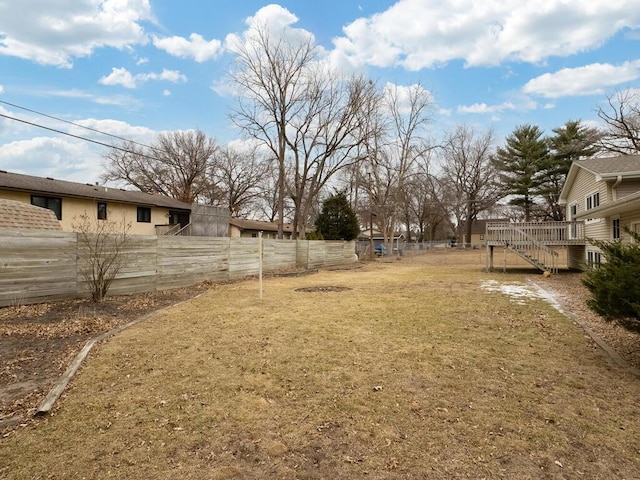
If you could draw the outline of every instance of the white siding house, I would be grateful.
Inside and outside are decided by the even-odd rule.
[[[579,160],[572,163],[558,201],[566,208],[566,222],[487,223],[487,267],[493,269],[493,248],[498,247],[509,249],[540,270],[557,271],[557,248],[566,248],[567,268],[582,269],[587,265],[598,265],[602,260],[600,250],[589,242],[590,239],[609,241],[631,242],[633,238],[625,231],[625,227],[640,233],[640,155],[625,155],[614,157]]]
[[[584,221],[584,234],[586,239],[629,242],[631,238],[624,230],[624,226],[640,232],[640,155],[626,155],[616,157],[587,159],[574,162],[571,167],[560,196],[560,203],[566,205],[566,219]],[[575,259],[588,264],[599,263],[601,258],[599,249],[587,242],[583,253]]]

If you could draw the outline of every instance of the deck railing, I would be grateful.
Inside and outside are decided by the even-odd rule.
[[[515,223],[499,222],[487,222],[486,238],[488,242],[503,243],[511,243],[521,240],[522,233],[546,245],[563,245],[584,243],[585,238],[584,233],[584,222],[574,221],[555,221],[551,222],[519,222]]]

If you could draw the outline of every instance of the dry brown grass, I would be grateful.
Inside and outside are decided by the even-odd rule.
[[[605,358],[573,323],[539,299],[520,306],[502,294],[486,292],[480,286],[485,279],[523,281],[522,274],[482,273],[483,260],[478,252],[460,252],[369,264],[361,270],[324,272],[306,277],[271,278],[265,281],[265,299],[259,302],[256,282],[232,283],[164,312],[115,337],[94,351],[51,418],[16,431],[0,441],[0,477],[11,479],[40,478],[152,478],[165,479],[282,478],[333,479],[454,478],[638,478],[640,474],[640,381]],[[352,290],[300,292],[296,288],[346,286]]]

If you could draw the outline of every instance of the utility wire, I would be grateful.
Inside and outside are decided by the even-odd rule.
[[[157,150],[156,148],[128,139],[115,135],[86,126],[76,123],[59,118],[54,116],[12,103],[6,101],[0,100],[0,103],[3,104],[39,115],[58,121],[91,131],[97,133],[117,139],[126,142],[141,146],[147,148],[151,150]]]
[[[160,161],[160,159],[138,152],[136,152],[95,140],[66,132],[60,130],[45,126],[7,115],[0,113],[0,117],[2,117],[19,122],[32,126],[40,128],[57,133],[93,143],[127,153],[138,155],[142,157],[154,160]]]

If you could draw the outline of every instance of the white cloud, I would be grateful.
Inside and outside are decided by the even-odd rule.
[[[146,58],[139,58],[136,63],[137,66],[142,65],[147,63],[150,61]]]
[[[0,95],[4,93],[4,89],[3,85],[0,84]]]
[[[430,104],[434,104],[434,99],[431,93],[418,84],[403,86],[387,82],[383,88],[383,93],[388,101],[392,101],[397,103],[399,113],[408,114],[411,110],[411,102],[424,97]]]
[[[174,83],[184,83],[188,80],[186,76],[178,71],[164,69],[160,74],[156,73],[144,73],[133,75],[125,68],[117,68],[113,67],[110,74],[99,79],[100,84],[111,86],[119,85],[131,89],[135,88],[140,84],[152,80],[168,81]]]
[[[199,34],[192,33],[188,40],[183,37],[175,36],[163,38],[154,37],[153,42],[154,46],[169,53],[170,55],[183,58],[191,58],[200,63],[217,58],[223,52],[222,42],[216,39],[207,41]]]
[[[43,64],[71,68],[74,58],[90,56],[97,48],[108,47],[123,49],[134,45],[147,43],[148,39],[141,24],[145,21],[153,21],[149,0],[66,0],[53,2],[49,0],[0,1],[0,55],[14,56]]]
[[[118,142],[118,140],[87,129],[87,128],[110,134],[119,137],[143,143],[150,142],[154,139],[157,133],[153,130],[146,127],[138,126],[134,126],[122,121],[110,119],[99,119],[89,118],[76,121],[74,123],[80,126],[70,126],[69,131],[71,134],[97,140],[104,143]]]
[[[99,180],[99,176],[103,171],[100,152],[92,148],[88,143],[53,137],[36,137],[31,139],[11,142],[0,146],[0,163],[6,171],[73,181],[92,183]]]
[[[165,89],[165,91],[164,89],[162,93],[163,95],[164,96],[169,96],[171,95],[171,91],[167,89]]]
[[[136,88],[136,81],[133,75],[125,68],[117,68],[113,67],[110,74],[99,79],[99,83],[104,85],[113,86],[118,85],[122,86],[126,88]]]
[[[601,95],[605,92],[606,88],[637,80],[640,76],[640,60],[625,62],[618,66],[607,64],[597,63],[575,68],[566,68],[553,73],[546,73],[527,82],[523,88],[524,93],[538,95],[549,98],[557,98],[571,96]]]
[[[498,65],[506,61],[519,61],[533,63],[542,63],[551,56],[567,56],[596,48],[615,34],[626,29],[637,29],[640,24],[640,12],[636,0],[589,0],[546,0],[542,2],[524,2],[520,0],[487,1],[465,0],[446,2],[439,0],[400,0],[387,10],[367,18],[360,18],[342,28],[344,35],[333,40],[335,49],[331,54],[337,64],[347,61],[354,65],[371,65],[380,67],[401,66],[409,70],[436,67],[455,59],[463,59],[467,66],[479,66]]]
[[[488,105],[485,103],[478,103],[467,106],[458,106],[457,109],[458,113],[469,114],[479,114],[500,113],[506,111],[516,110],[517,109],[516,105],[510,102],[506,102],[496,105]]]
[[[225,48],[233,52],[237,52],[241,45],[248,46],[255,42],[259,31],[264,31],[272,38],[282,39],[291,45],[296,45],[313,39],[314,37],[312,33],[306,30],[298,28],[294,28],[293,25],[298,22],[298,17],[285,8],[275,4],[270,4],[258,10],[255,15],[247,18],[245,22],[248,28],[241,34],[229,34],[225,39]]]

